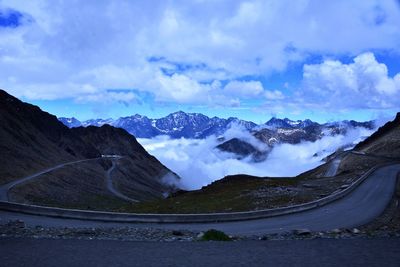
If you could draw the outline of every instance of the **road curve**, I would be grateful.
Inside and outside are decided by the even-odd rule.
[[[114,187],[112,178],[111,174],[115,168],[116,166],[116,160],[118,159],[112,159],[112,166],[107,170],[106,175],[106,183],[107,189],[117,197],[130,202],[140,202],[125,195],[120,192]]]
[[[41,175],[61,168],[70,165],[84,162],[96,160],[101,159],[99,158],[94,158],[92,159],[86,159],[75,161],[65,163],[61,164],[55,166],[44,170],[29,176],[16,180],[0,186],[0,200],[3,201],[9,201],[8,192],[14,187],[20,184],[24,183],[37,177]]]
[[[307,228],[315,231],[330,230],[336,228],[349,228],[358,226],[367,223],[382,213],[393,196],[397,175],[400,170],[400,164],[395,164],[380,168],[375,171],[360,185],[353,191],[341,199],[321,207],[303,212],[261,219],[235,222],[211,223],[193,223],[181,224],[167,223],[163,224],[151,223],[119,223],[77,220],[73,219],[52,218],[39,216],[0,211],[0,217],[5,222],[11,219],[20,219],[25,221],[29,225],[57,226],[66,227],[104,227],[125,226],[141,228],[146,228],[150,227],[168,229],[184,229],[196,231],[202,231],[213,228],[224,231],[230,234],[241,235],[256,235],[270,233],[276,233],[289,231],[294,229]]]

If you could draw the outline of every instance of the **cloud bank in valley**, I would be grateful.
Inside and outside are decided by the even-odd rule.
[[[231,153],[222,152],[215,148],[220,143],[215,136],[200,140],[188,139],[171,139],[166,136],[161,136],[151,139],[138,139],[148,152],[158,158],[162,163],[175,172],[182,178],[181,182],[179,186],[184,189],[194,190],[206,185],[227,175],[239,174],[246,174],[258,176],[281,177],[295,176],[303,172],[322,164],[321,160],[339,148],[346,144],[354,144],[360,141],[364,137],[369,135],[373,132],[364,128],[357,128],[348,131],[346,135],[328,136],[314,142],[303,142],[297,145],[285,144],[281,144],[274,147],[269,154],[267,159],[263,162],[255,163],[249,158],[238,160]],[[241,138],[247,140],[251,140],[248,133],[241,132]],[[227,136],[231,137],[234,132],[238,133],[238,129],[234,129],[227,132]]]

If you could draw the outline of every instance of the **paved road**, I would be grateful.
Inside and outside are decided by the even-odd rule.
[[[8,196],[8,192],[14,187],[18,185],[26,182],[35,178],[36,178],[41,175],[61,168],[70,165],[89,161],[101,159],[99,158],[95,158],[93,159],[87,159],[70,162],[65,163],[57,165],[32,175],[16,180],[6,184],[0,186],[0,200],[3,201],[7,201],[9,200]]]
[[[277,241],[208,242],[138,242],[91,240],[65,240],[2,238],[0,242],[0,266],[38,266],[42,267],[51,266],[150,266],[266,266],[381,266],[389,267],[399,266],[400,258],[400,239],[344,239],[340,240],[328,239]]]
[[[67,166],[84,162],[92,161],[97,160],[103,158],[109,158],[112,162],[112,166],[106,173],[106,183],[107,189],[117,197],[121,198],[127,201],[134,202],[139,202],[136,200],[128,197],[124,195],[120,192],[113,186],[111,175],[112,171],[114,170],[116,166],[115,161],[123,157],[112,155],[103,155],[101,158],[87,159],[69,162],[57,165],[32,175],[22,178],[0,186],[0,201],[9,201],[8,192],[14,187],[24,183],[40,176],[44,174]]]
[[[111,174],[115,168],[116,166],[116,160],[120,159],[118,158],[116,159],[112,159],[112,166],[107,170],[106,175],[106,183],[107,189],[117,197],[130,202],[138,202],[140,201],[131,198],[123,194],[114,187],[112,178]]]
[[[337,159],[332,160],[332,161],[329,166],[326,172],[325,173],[324,177],[332,177],[336,175],[338,169],[341,162],[341,158]]]
[[[75,220],[70,219],[52,218],[14,213],[10,212],[0,211],[0,223],[4,223],[11,219],[22,219],[29,225],[59,226],[78,227],[112,227],[116,226],[145,227],[151,227],[167,229],[185,229],[197,231],[202,231],[213,228],[232,234],[239,235],[257,235],[269,233],[276,233],[289,231],[294,229],[307,228],[315,231],[330,230],[337,228],[350,228],[365,224],[381,214],[393,196],[397,174],[400,170],[400,164],[380,168],[374,172],[358,187],[348,195],[339,200],[319,208],[299,213],[292,214],[262,219],[236,222],[210,223],[174,224],[128,223],[117,223]]]

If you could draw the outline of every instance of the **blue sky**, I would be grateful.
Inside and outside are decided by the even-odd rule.
[[[320,122],[344,119],[367,120],[384,116],[393,116],[400,106],[400,3],[394,0],[349,0],[327,1],[308,0],[256,1],[225,0],[161,1],[41,1],[0,0],[0,88],[55,115],[82,119],[128,116],[137,113],[157,118],[179,110],[204,113],[209,116],[229,117],[233,116],[259,123],[266,121],[272,116],[300,119],[309,118]]]

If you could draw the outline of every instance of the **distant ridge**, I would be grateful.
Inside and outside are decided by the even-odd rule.
[[[187,113],[179,111],[158,119],[153,119],[137,114],[131,116],[119,118],[115,120],[111,119],[92,119],[81,122],[75,118],[70,118],[60,117],[59,119],[62,123],[71,128],[82,126],[100,126],[107,124],[124,129],[137,138],[151,138],[160,135],[166,135],[172,138],[187,138],[202,139],[212,135],[220,136],[234,124],[238,125],[249,131],[254,131],[266,128],[299,129],[303,129],[309,127],[316,127],[320,126],[341,128],[349,126],[358,127],[373,128],[373,121],[366,122],[344,121],[321,124],[312,121],[308,119],[294,121],[287,118],[281,119],[275,117],[263,124],[258,125],[254,122],[242,120],[234,117],[226,119],[215,117],[211,118],[200,113]]]
[[[182,111],[178,111],[160,119],[153,119],[137,114],[132,116],[124,117],[115,120],[109,119],[94,119],[81,122],[74,118],[68,118],[60,117],[59,120],[64,124],[70,128],[82,126],[100,126],[106,124],[125,129],[128,132],[138,138],[151,138],[160,135],[167,135],[173,138],[195,138],[199,139],[214,135],[218,135],[224,133],[233,123],[240,125],[246,129],[251,130],[257,126],[255,123],[238,119],[233,117],[226,119],[215,117],[211,118],[205,115],[198,113],[186,113]]]

